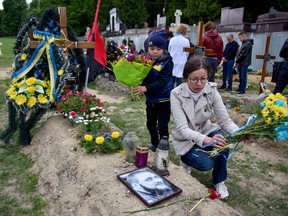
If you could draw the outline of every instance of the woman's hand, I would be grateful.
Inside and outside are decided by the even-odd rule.
[[[217,148],[221,148],[225,146],[226,146],[226,142],[224,136],[220,134],[217,134],[212,137],[205,136],[207,137],[205,138],[203,143],[205,144],[203,145],[209,145],[214,144],[213,147]]]
[[[142,93],[147,92],[147,90],[145,86],[135,86],[137,87],[133,87],[133,92],[138,95],[138,94]]]

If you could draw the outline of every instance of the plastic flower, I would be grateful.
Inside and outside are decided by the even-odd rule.
[[[27,59],[27,56],[24,52],[21,56],[21,60],[24,61]]]
[[[19,89],[23,84],[22,80],[20,83],[19,81],[16,85],[17,88]]]
[[[29,86],[35,84],[36,84],[37,79],[35,77],[31,77],[26,80],[26,84]]]
[[[112,131],[111,137],[115,139],[118,139],[116,138],[120,137],[120,133],[118,131],[114,131],[113,133]]]
[[[27,91],[30,93],[34,93],[35,91],[34,87],[31,86],[27,88]]]
[[[93,137],[92,135],[87,134],[85,135],[84,136],[84,140],[87,141],[92,141]]]
[[[65,70],[61,69],[59,71],[58,69],[58,74],[59,76],[63,75],[64,71]]]
[[[19,95],[17,95],[15,99],[16,104],[18,105],[22,105],[27,101],[27,97],[25,95],[21,94]]]
[[[95,143],[99,145],[103,144],[105,140],[106,139],[102,136],[98,136],[95,140]]]
[[[15,99],[18,93],[15,91],[10,92],[9,94],[7,94],[9,97],[9,99]]]
[[[42,94],[39,94],[37,100],[38,98],[39,103],[44,104],[48,103],[48,99]]]
[[[41,81],[41,86],[45,88],[49,87],[48,86],[46,82],[44,80],[42,83]]]
[[[29,97],[26,103],[29,108],[31,108],[36,104],[37,100],[34,96],[30,96],[32,97]]]

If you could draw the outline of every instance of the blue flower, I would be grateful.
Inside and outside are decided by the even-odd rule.
[[[274,104],[279,106],[284,107],[285,103],[281,100],[276,100]]]

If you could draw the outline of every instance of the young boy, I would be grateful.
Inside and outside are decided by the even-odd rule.
[[[152,146],[148,146],[150,150],[155,152],[161,138],[169,135],[168,128],[168,124],[170,120],[170,93],[173,88],[173,81],[172,77],[173,63],[172,58],[167,50],[167,44],[166,33],[162,30],[154,30],[148,38],[148,51],[153,61],[152,68],[147,76],[144,80],[141,86],[137,86],[132,89],[137,94],[144,93],[146,98],[146,110],[147,120],[146,124],[150,134]]]

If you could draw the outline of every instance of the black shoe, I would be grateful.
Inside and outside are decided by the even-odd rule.
[[[156,151],[157,148],[155,146],[151,145],[149,145],[148,148],[150,150],[153,152],[157,152]]]
[[[226,91],[232,91],[232,88],[229,88],[229,87],[224,90]]]
[[[217,89],[226,89],[226,86],[225,88],[222,84],[222,86]]]

